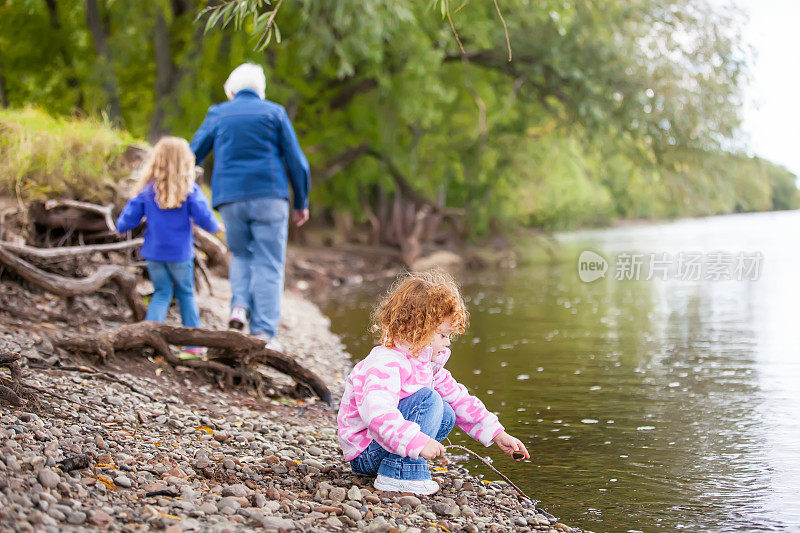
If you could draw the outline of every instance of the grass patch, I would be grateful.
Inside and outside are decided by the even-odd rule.
[[[36,108],[0,109],[0,193],[17,197],[24,201],[58,198],[69,198],[94,202],[106,202],[115,198],[118,183],[131,174],[131,163],[123,157],[129,146],[145,146],[142,142],[124,131],[113,128],[109,123],[95,119],[55,118]]]

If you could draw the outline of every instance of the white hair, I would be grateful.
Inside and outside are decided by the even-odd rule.
[[[226,95],[229,99],[233,99],[236,93],[242,90],[247,89],[254,91],[261,99],[265,99],[265,93],[266,81],[264,72],[261,66],[251,63],[244,63],[233,70],[224,84],[224,90]]]

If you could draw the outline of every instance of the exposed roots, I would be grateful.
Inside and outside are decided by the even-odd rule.
[[[266,347],[263,341],[234,331],[216,331],[176,326],[155,322],[142,322],[134,324],[124,325],[97,335],[68,336],[56,342],[58,346],[68,351],[97,355],[102,360],[112,358],[117,352],[136,350],[147,347],[151,348],[170,365],[187,367],[210,373],[221,387],[241,386],[259,391],[263,389],[264,379],[255,366],[261,364],[271,367],[293,378],[298,384],[298,391],[306,387],[322,400],[330,404],[332,400],[331,393],[320,377],[300,364],[292,357]],[[211,356],[208,360],[198,359],[184,360],[173,353],[169,345],[203,346],[211,349]]]

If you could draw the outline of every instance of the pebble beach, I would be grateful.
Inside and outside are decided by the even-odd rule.
[[[138,359],[119,357],[98,368],[117,378],[105,380],[97,374],[38,364],[52,358],[46,328],[30,328],[22,321],[4,317],[0,349],[21,353],[24,380],[59,396],[42,394],[38,408],[26,411],[0,406],[0,530],[5,531],[193,531],[391,531],[411,533],[449,531],[579,531],[541,513],[503,481],[488,483],[472,477],[452,455],[433,463],[434,477],[442,489],[432,496],[422,497],[374,490],[371,479],[353,474],[342,458],[336,439],[336,408],[311,399],[260,398],[239,389],[221,390],[218,385],[150,357]],[[297,294],[287,292],[279,339],[285,352],[324,377],[338,400],[351,359],[317,307]],[[200,294],[201,314],[205,327],[222,327],[227,297],[223,280],[215,280],[213,296]],[[60,303],[40,293],[29,297],[55,307]],[[6,298],[17,288],[2,287]],[[289,379],[270,371],[276,382]],[[102,305],[89,299],[80,305]],[[92,327],[111,326],[100,321]]]

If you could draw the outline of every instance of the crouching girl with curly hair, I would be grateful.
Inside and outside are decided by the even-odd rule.
[[[440,487],[431,477],[427,461],[443,454],[445,450],[440,443],[455,425],[486,446],[496,443],[508,456],[520,451],[526,459],[530,458],[522,442],[506,433],[495,415],[488,411],[479,399],[469,394],[465,386],[458,383],[444,366],[450,355],[450,336],[463,333],[467,327],[468,315],[457,284],[450,276],[440,271],[421,274],[409,274],[398,280],[373,313],[374,326],[380,332],[382,344],[372,349],[369,355],[355,366],[348,377],[338,416],[338,439],[345,458],[356,473],[375,477],[375,489],[428,495],[436,492]]]

